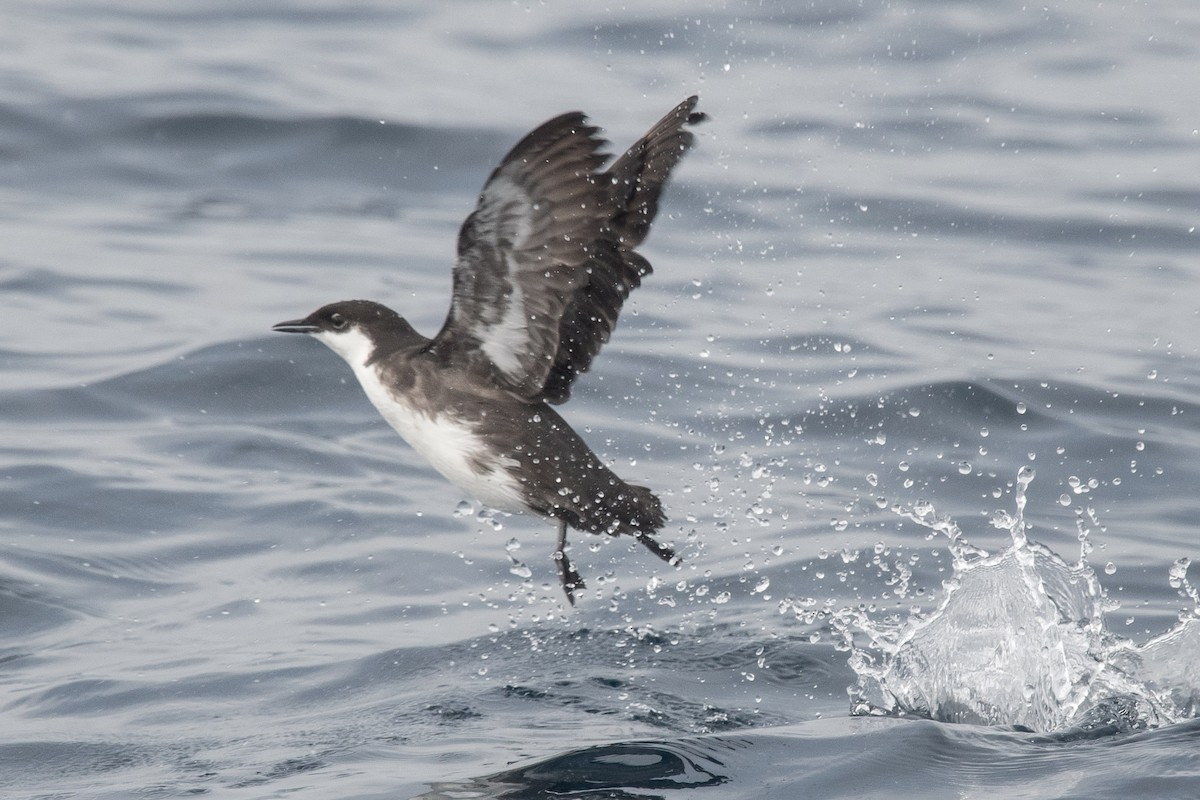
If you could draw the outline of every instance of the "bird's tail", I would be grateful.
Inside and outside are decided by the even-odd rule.
[[[560,508],[556,511],[574,528],[588,532],[615,535],[623,534],[632,536],[659,558],[670,563],[675,563],[678,559],[673,549],[656,541],[652,536],[666,524],[667,518],[659,499],[648,487],[620,483],[613,493],[597,497],[591,502],[567,509]]]
[[[620,532],[631,534],[644,546],[661,559],[669,563],[676,562],[676,555],[673,549],[656,541],[651,535],[664,526],[667,519],[660,500],[649,488],[638,485],[627,485],[626,493],[631,496],[631,504],[636,510],[633,516],[627,518],[626,525]]]

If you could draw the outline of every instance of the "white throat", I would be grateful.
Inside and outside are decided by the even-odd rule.
[[[353,326],[347,331],[338,333],[326,331],[321,331],[311,334],[316,339],[324,344],[340,356],[356,370],[365,366],[374,349],[374,345],[371,339],[357,326]]]
[[[513,458],[504,458],[480,472],[477,467],[479,454],[486,451],[486,445],[470,426],[449,413],[427,413],[409,404],[404,396],[393,392],[383,383],[379,370],[368,362],[374,350],[373,341],[357,327],[341,333],[321,331],[312,335],[338,354],[350,365],[365,393],[384,419],[419,453],[448,480],[486,505],[518,514],[526,510],[520,485],[506,468],[519,465]]]

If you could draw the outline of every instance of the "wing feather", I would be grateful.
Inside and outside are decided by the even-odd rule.
[[[599,132],[580,111],[560,115],[530,132],[505,156],[484,185],[476,207],[460,228],[451,308],[444,326],[428,347],[448,363],[487,373],[499,386],[524,398],[565,402],[574,378],[586,369],[611,334],[624,301],[651,267],[633,248],[643,240],[653,220],[663,184],[693,138],[684,126],[704,119],[694,111],[695,96],[676,107],[606,171],[600,171],[607,158]]]
[[[648,261],[634,250],[645,238],[657,213],[660,196],[673,168],[692,145],[695,137],[687,128],[708,118],[695,110],[699,98],[693,95],[675,107],[612,164],[600,181],[609,188],[609,214],[602,239],[593,250],[586,266],[589,280],[576,290],[562,317],[559,348],[543,392],[544,399],[555,404],[567,402],[575,377],[587,371],[603,345],[609,341],[624,303],[630,294],[652,270]]]

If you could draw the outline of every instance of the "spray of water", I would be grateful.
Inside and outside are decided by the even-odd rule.
[[[834,625],[858,678],[850,691],[852,714],[919,715],[944,721],[1016,726],[1039,732],[1103,726],[1130,729],[1168,724],[1196,716],[1200,705],[1200,593],[1187,581],[1187,559],[1175,563],[1170,581],[1192,605],[1172,629],[1141,646],[1112,634],[1104,625],[1105,595],[1096,574],[1087,563],[1086,535],[1078,562],[1070,565],[1048,548],[1027,538],[1024,516],[1027,488],[1035,474],[1029,467],[1017,474],[1015,513],[997,512],[991,524],[1009,533],[1010,545],[994,555],[967,542],[956,524],[926,503],[894,511],[948,539],[953,571],[937,609],[926,615],[917,613],[904,620],[877,620],[863,610],[845,610],[835,615]]]

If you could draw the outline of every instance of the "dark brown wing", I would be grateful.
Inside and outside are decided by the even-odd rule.
[[[695,110],[699,97],[693,96],[678,105],[631,147],[605,172],[600,181],[608,190],[608,215],[603,231],[586,264],[587,282],[575,290],[563,314],[559,332],[560,343],[543,392],[544,399],[557,405],[569,399],[571,386],[577,376],[589,369],[591,362],[611,336],[621,309],[630,292],[652,271],[650,264],[634,250],[645,238],[657,213],[659,198],[673,168],[693,143],[694,136],[686,127],[703,121],[707,116]]]
[[[494,378],[505,388],[527,398],[539,397],[559,346],[559,326],[564,311],[576,289],[586,282],[585,265],[604,225],[606,197],[595,172],[607,158],[596,128],[587,124],[584,114],[575,111],[549,120],[522,139],[502,161],[485,184],[474,212],[466,219],[459,233],[458,256],[453,272],[453,298],[448,318],[430,347],[443,358],[469,366],[490,367]]]
[[[518,143],[486,181],[476,208],[460,229],[451,308],[446,322],[428,347],[446,362],[489,373],[501,387],[527,399],[563,403],[577,374],[584,372],[611,334],[625,299],[651,267],[633,248],[643,240],[657,211],[658,198],[671,169],[692,142],[692,134],[683,128],[705,118],[694,111],[696,96],[681,103],[603,173],[598,170],[607,158],[597,129],[579,112],[566,113],[541,125]]]

